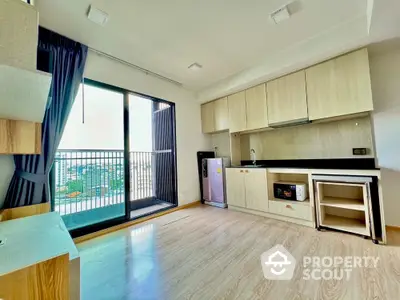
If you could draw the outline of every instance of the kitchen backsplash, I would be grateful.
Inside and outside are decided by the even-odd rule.
[[[216,133],[211,135],[211,139],[212,149],[209,150],[214,150],[215,147],[217,147],[217,155],[220,157],[230,157],[230,140],[229,133],[227,132],[223,132],[219,133]]]
[[[370,118],[369,116],[360,118],[343,120],[333,122],[321,123],[314,123],[293,127],[282,128],[255,133],[241,135],[241,155],[243,160],[250,159],[250,149],[254,149],[258,160],[300,159],[348,158],[361,157],[374,157],[374,151]],[[368,148],[368,155],[360,156],[353,155],[352,148]]]

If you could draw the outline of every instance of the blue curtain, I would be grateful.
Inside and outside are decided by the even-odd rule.
[[[14,160],[16,169],[7,192],[5,202],[5,208],[9,208],[49,202],[50,200],[49,176],[58,146],[73,103],[83,77],[83,72],[87,55],[87,46],[78,43],[51,31],[40,27],[39,31],[38,54],[38,69],[52,74],[52,81],[46,110],[42,126],[42,151],[40,155],[14,155]]]

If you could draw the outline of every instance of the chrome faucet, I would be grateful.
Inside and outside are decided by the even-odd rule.
[[[214,155],[216,159],[218,156],[218,147],[214,147]]]
[[[250,152],[250,157],[252,160],[253,165],[255,166],[256,164],[256,153],[254,149],[251,149]]]

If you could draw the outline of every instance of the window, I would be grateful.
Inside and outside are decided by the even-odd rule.
[[[75,236],[148,214],[177,205],[175,134],[175,104],[134,93],[118,88],[85,79],[85,85],[81,85],[69,116],[55,159],[52,175],[53,209],[61,214],[68,229]]]

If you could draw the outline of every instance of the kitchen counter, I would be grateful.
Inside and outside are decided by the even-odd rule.
[[[361,177],[363,180],[369,177],[373,180],[368,179],[369,185],[372,208],[375,219],[376,217],[378,229],[382,223],[382,235],[378,240],[385,245],[386,237],[384,225],[383,198],[381,184],[381,173],[379,169],[361,169],[319,168],[269,167],[271,166],[260,165],[259,167],[233,166],[226,170],[226,178],[227,200],[228,208],[239,211],[259,215],[266,217],[294,223],[315,228],[316,224],[316,214],[315,207],[317,206],[314,179],[323,176],[331,181],[344,182],[350,177]],[[274,182],[297,182],[304,183],[308,192],[308,198],[304,202],[275,199],[274,187]],[[346,189],[341,190],[331,197],[347,198]],[[325,210],[335,216],[344,217],[341,210],[332,211]],[[343,197],[337,195],[343,193]],[[366,221],[366,227],[369,221]]]
[[[380,169],[375,167],[375,158],[345,158],[343,159],[306,159],[284,160],[257,160],[256,164],[261,166],[265,168],[291,168],[302,169],[300,168],[309,169],[334,169],[367,170],[378,170]],[[253,164],[253,161],[249,160],[241,160],[241,166],[232,166],[235,167],[242,167]]]
[[[284,173],[291,174],[289,173],[304,174],[310,174],[317,175],[315,174],[332,175],[340,175],[375,176],[380,177],[380,169],[340,169],[336,168],[332,169],[312,168],[298,168],[272,167],[260,166],[256,167],[248,166],[232,166],[227,168],[253,169],[265,169],[269,173]]]

